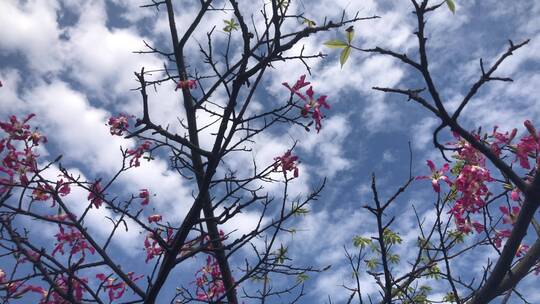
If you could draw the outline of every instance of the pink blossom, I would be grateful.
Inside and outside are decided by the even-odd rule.
[[[152,142],[146,141],[134,149],[127,150],[127,154],[132,157],[130,161],[130,166],[132,166],[136,167],[140,166],[140,159],[143,155],[145,152],[149,151]]]
[[[50,186],[49,186],[46,184],[44,185],[40,183],[33,191],[32,194],[32,198],[37,201],[45,201],[49,199],[51,197],[50,192],[51,191]]]
[[[222,280],[222,276],[220,270],[218,262],[212,255],[208,255],[206,261],[206,265],[201,268],[197,273],[196,280],[195,282],[197,287],[196,298],[201,301],[215,301],[225,293],[225,288]]]
[[[148,216],[148,222],[151,223],[155,222],[156,223],[162,220],[162,216],[158,214],[156,214]]]
[[[520,199],[520,190],[518,188],[514,188],[511,193],[511,196],[510,196],[513,201],[519,201]]]
[[[327,109],[331,108],[326,101],[327,95],[321,95],[315,101],[313,88],[310,86],[306,93],[308,97],[307,103],[304,106],[302,110],[302,115],[305,116],[312,110],[312,117],[315,122],[317,132],[319,132],[322,127],[321,121],[323,117],[321,110],[321,106]]]
[[[502,245],[502,241],[505,239],[510,237],[511,233],[512,232],[508,229],[504,229],[506,230],[496,230],[495,232],[494,243],[497,248],[500,248]]]
[[[59,232],[55,235],[57,242],[54,249],[52,253],[53,257],[59,251],[62,255],[65,254],[64,245],[71,247],[70,254],[75,254],[80,252],[84,259],[85,255],[85,250],[88,250],[91,254],[95,254],[95,249],[88,244],[81,232],[72,227],[69,228],[69,232],[66,232],[61,224],[59,228]]]
[[[127,131],[127,130],[129,126],[129,118],[127,115],[123,114],[119,114],[118,116],[114,117],[115,116],[110,117],[108,121],[108,125],[110,126],[110,134],[120,136],[124,133],[122,132]]]
[[[61,179],[56,183],[56,190],[60,196],[67,196],[70,192],[71,191],[70,184],[63,181],[65,180]]]
[[[306,100],[306,97],[298,91],[302,88],[310,84],[310,82],[305,82],[306,75],[302,75],[296,82],[292,88],[287,82],[283,82],[282,85],[283,85],[289,89],[290,91],[298,96],[303,100]]]
[[[197,88],[197,84],[196,80],[180,80],[177,84],[175,91],[179,89],[193,89]]]
[[[293,155],[291,151],[289,149],[284,155],[277,157],[274,158],[275,162],[274,166],[274,170],[278,170],[279,166],[281,166],[281,169],[286,179],[287,176],[286,173],[288,171],[293,171],[293,175],[294,177],[298,177],[298,168],[296,163],[295,163],[298,159],[298,157]]]
[[[148,189],[140,189],[139,198],[143,199],[142,200],[141,205],[144,205],[142,206],[148,205],[150,201],[150,197]]]
[[[64,293],[71,292],[71,294],[76,303],[81,303],[83,299],[83,296],[86,290],[83,283],[88,283],[88,280],[85,278],[78,278],[72,277],[68,279],[63,276],[56,279],[55,282],[56,287]],[[69,304],[57,291],[53,290],[47,298],[46,292],[39,304]]]
[[[102,190],[100,180],[94,182],[91,187],[87,198],[91,203],[97,210],[103,203],[102,195]]]
[[[111,302],[122,297],[126,290],[126,283],[122,281],[117,282],[117,279],[113,278],[102,273],[96,275],[97,279],[103,282],[103,289],[108,292],[109,299]],[[128,277],[133,283],[143,277],[143,275],[135,276],[133,272],[128,272]]]
[[[416,177],[417,180],[424,179],[431,179],[433,190],[438,193],[440,192],[440,186],[439,181],[442,181],[441,180],[445,182],[451,187],[452,183],[449,178],[449,177],[445,175],[448,170],[449,170],[449,166],[446,162],[441,168],[442,169],[437,170],[434,164],[431,160],[427,160],[427,164],[431,171],[431,176],[420,176]]]
[[[513,206],[510,211],[506,206],[500,206],[499,208],[501,212],[504,216],[503,217],[503,223],[506,224],[510,224],[514,225],[520,212],[520,207],[516,206]]]

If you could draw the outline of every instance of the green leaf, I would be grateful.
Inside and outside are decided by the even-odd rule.
[[[348,46],[348,44],[344,41],[339,40],[335,39],[336,40],[331,40],[324,42],[324,44],[326,47],[333,48],[347,48]]]
[[[448,7],[453,14],[455,14],[456,9],[455,5],[454,0],[446,0],[446,5],[447,3]]]
[[[225,26],[223,29],[224,31],[229,33],[233,31],[234,30],[238,30],[238,28],[239,24],[237,23],[236,22],[234,18],[229,19],[231,20],[223,20],[225,24]]]
[[[342,68],[343,66],[346,62],[349,57],[351,51],[351,47],[348,46],[342,50],[340,57],[340,62]]]
[[[353,238],[353,244],[355,247],[359,247],[363,248],[372,243],[371,239],[362,237],[360,236],[356,236],[354,237]]]
[[[303,273],[299,274],[298,274],[297,278],[297,282],[302,283],[309,279],[309,276],[307,274]]]

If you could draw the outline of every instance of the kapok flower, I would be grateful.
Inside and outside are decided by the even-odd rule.
[[[449,170],[449,166],[446,162],[441,168],[442,169],[437,170],[434,164],[431,160],[427,160],[427,164],[431,171],[432,175],[430,176],[420,176],[416,177],[417,180],[424,179],[431,179],[433,190],[438,193],[440,192],[440,186],[439,181],[442,181],[441,180],[445,182],[451,187],[452,183],[449,178],[449,177],[444,174]]]
[[[286,172],[289,171],[293,171],[293,173],[294,177],[298,177],[298,168],[296,162],[298,158],[299,157],[292,155],[292,153],[289,149],[284,155],[277,157],[274,158],[275,161],[274,168],[277,171],[280,166],[285,178],[287,177]]]
[[[108,121],[108,125],[110,126],[110,131],[111,135],[114,135],[121,136],[125,130],[126,132],[129,126],[129,117],[124,114],[119,114],[118,116],[114,117],[115,116],[110,117]]]
[[[63,179],[60,179],[56,184],[56,190],[60,196],[67,196],[70,192],[71,191],[70,186],[69,184],[64,182]]]
[[[312,117],[315,122],[317,132],[319,132],[322,127],[321,121],[323,117],[321,110],[320,111],[321,106],[327,109],[331,108],[326,101],[327,95],[321,95],[315,101],[313,88],[310,86],[306,93],[308,97],[307,103],[304,106],[301,113],[305,118],[309,112],[312,111]]]
[[[122,281],[116,283],[117,279],[115,278],[111,278],[111,276],[107,276],[102,273],[96,275],[96,279],[103,281],[103,289],[108,291],[108,295],[111,302],[122,297],[126,290],[126,283]],[[133,272],[129,272],[127,275],[132,282],[136,281],[143,277],[143,275],[135,276]]]
[[[501,212],[504,216],[503,217],[503,223],[506,224],[510,224],[514,225],[520,212],[520,207],[516,206],[513,206],[510,211],[506,206],[500,206],[499,208]]]
[[[92,205],[98,209],[102,204],[103,203],[102,196],[102,190],[101,185],[99,180],[95,182],[94,182],[91,187],[87,198],[91,203]]]
[[[493,240],[496,247],[499,248],[503,245],[502,244],[503,239],[508,238],[509,238],[511,234],[511,230],[507,229],[503,230],[495,230],[495,236]]]
[[[156,214],[148,216],[148,222],[150,223],[154,223],[152,222],[156,223],[162,220],[162,216],[158,214]]]
[[[511,193],[511,195],[510,195],[512,200],[515,201],[519,201],[520,199],[520,192],[519,188],[514,188]]]
[[[193,89],[197,88],[197,85],[196,80],[180,80],[177,84],[175,91],[179,89]]]
[[[81,252],[84,259],[85,255],[85,250],[88,250],[91,254],[95,254],[95,249],[90,245],[87,242],[81,232],[71,227],[69,232],[66,232],[60,224],[59,231],[55,236],[57,240],[57,243],[52,253],[53,257],[59,251],[63,256],[64,252],[64,245],[71,247],[70,253],[75,254]]]
[[[148,189],[140,189],[139,198],[143,199],[142,200],[141,205],[146,206],[144,205],[148,205],[150,200],[149,193]]]
[[[127,152],[128,155],[132,157],[130,161],[130,166],[132,166],[136,167],[140,166],[140,159],[143,155],[143,154],[149,150],[151,146],[151,142],[147,141],[146,141],[134,149],[129,149]]]
[[[299,92],[300,89],[310,84],[310,82],[307,82],[305,81],[306,75],[301,75],[299,79],[296,81],[295,85],[291,87],[287,82],[283,82],[282,85],[283,85],[289,89],[290,91],[298,96],[303,100],[306,100],[306,98],[303,94]]]
[[[208,255],[206,261],[206,265],[200,269],[197,273],[196,281],[195,282],[197,286],[196,299],[202,301],[209,301],[211,302],[222,296],[225,292],[225,288],[222,279],[222,277],[218,263],[218,261],[212,256]]]

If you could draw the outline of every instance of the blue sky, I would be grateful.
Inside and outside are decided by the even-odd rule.
[[[298,52],[303,45],[313,53],[324,52],[330,55],[326,59],[309,62],[313,69],[309,80],[313,82],[317,93],[327,94],[331,106],[319,135],[288,124],[258,137],[253,146],[253,154],[236,154],[226,161],[231,167],[241,169],[243,164],[253,158],[266,166],[298,140],[296,152],[301,158],[300,177],[292,183],[291,196],[306,193],[326,177],[327,185],[320,199],[313,204],[308,215],[295,219],[291,226],[299,231],[292,236],[283,235],[280,241],[290,246],[289,252],[301,265],[332,266],[327,272],[309,277],[304,303],[318,302],[330,295],[335,303],[347,297],[340,285],[350,282],[351,277],[342,246],[350,247],[353,235],[370,236],[375,232],[372,219],[362,206],[370,202],[370,175],[375,171],[383,197],[392,192],[408,178],[408,141],[413,147],[413,175],[427,175],[426,158],[441,164],[441,157],[431,144],[431,133],[438,123],[429,113],[412,102],[371,90],[372,86],[421,87],[417,74],[393,59],[354,52],[342,70],[339,65],[337,52],[325,48],[322,42],[342,35],[341,29],[308,38],[290,53]],[[4,120],[10,114],[37,113],[36,122],[51,141],[40,154],[52,158],[61,153],[66,167],[90,180],[110,177],[118,167],[121,157],[119,147],[134,148],[135,141],[111,137],[105,124],[108,117],[121,111],[140,116],[140,102],[133,71],[163,67],[163,59],[153,55],[139,55],[131,52],[144,49],[143,40],[161,46],[169,46],[167,21],[164,13],[138,7],[145,0],[10,0],[0,2],[0,79],[4,85],[0,90],[0,117]],[[504,130],[522,126],[523,120],[540,121],[540,106],[537,91],[540,81],[540,2],[533,0],[510,1],[506,0],[457,0],[457,11],[454,16],[446,9],[440,9],[429,17],[427,30],[432,73],[448,108],[455,107],[479,74],[479,57],[488,63],[507,48],[508,39],[519,42],[530,37],[531,42],[501,66],[499,75],[513,77],[514,83],[493,83],[483,88],[463,115],[461,122],[469,128],[499,126]],[[344,9],[351,16],[358,10],[361,16],[380,15],[381,19],[356,23],[356,45],[367,48],[379,46],[416,56],[415,23],[410,2],[405,0],[365,0],[309,1],[292,1],[291,8],[320,23],[327,17],[336,20]],[[193,185],[168,169],[167,158],[158,158],[122,176],[115,189],[119,196],[137,193],[139,188],[148,188],[154,193],[156,210],[167,210],[166,220],[177,221],[188,211]],[[403,236],[404,244],[398,248],[402,258],[404,270],[418,233],[412,209],[413,204],[428,221],[432,215],[431,207],[435,197],[428,182],[416,182],[391,211],[400,216],[393,227]],[[295,81],[306,70],[299,61],[277,64],[266,75],[256,96],[256,112],[285,101],[289,93],[280,83]],[[162,124],[170,123],[174,130],[176,119],[183,114],[172,82],[150,93],[152,116]],[[125,261],[130,270],[138,272],[149,270],[140,264],[144,257],[142,242],[145,237],[133,229],[121,234],[114,244],[114,254]],[[486,251],[475,253],[456,264],[456,268],[467,276],[471,268],[480,271],[484,261],[495,253]],[[237,237],[256,225],[258,210],[250,210],[224,228],[230,231],[238,228]],[[204,43],[205,33],[214,26],[219,31],[229,13],[211,13],[194,36]],[[179,1],[176,7],[178,30],[182,33],[193,17],[194,10],[189,1]],[[109,210],[94,210],[88,222],[102,238],[109,229],[103,217],[110,215]],[[186,57],[196,63],[200,58],[195,40],[187,46]],[[256,12],[262,1],[240,1],[246,15]],[[194,273],[203,258],[184,264],[179,274]],[[56,234],[54,226],[38,224],[45,239]],[[441,299],[448,288],[443,284],[434,286],[433,299]],[[73,204],[85,201],[86,193],[76,191],[69,197]],[[528,278],[520,291],[534,291],[535,278]],[[365,276],[365,292],[375,294],[376,286]],[[270,193],[279,196],[280,185],[264,185]],[[529,302],[540,302],[540,294],[529,292]],[[211,144],[210,132],[202,138],[203,146]],[[240,251],[235,258],[238,263],[250,251]],[[189,276],[181,275],[185,286],[192,287]],[[291,21],[286,27],[291,29],[302,26]],[[211,119],[201,115],[202,122]]]

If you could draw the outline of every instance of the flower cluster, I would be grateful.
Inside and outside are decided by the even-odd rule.
[[[119,114],[118,116],[114,117],[115,116],[110,117],[108,121],[108,125],[110,126],[110,133],[111,135],[122,136],[124,131],[128,131],[127,130],[129,126],[129,118],[127,115],[123,114]]]
[[[180,80],[177,84],[175,91],[179,89],[193,89],[197,88],[197,84],[196,80],[192,80]]]
[[[196,296],[197,300],[213,302],[220,298],[226,291],[222,279],[222,277],[217,259],[210,255],[208,255],[206,261],[206,265],[201,268],[196,274],[196,280],[195,282],[197,287]]]
[[[306,75],[302,75],[298,81],[291,87],[286,81],[282,84],[291,91],[291,93],[295,94],[302,99],[305,103],[301,111],[302,116],[307,117],[310,112],[318,134],[322,127],[321,119],[323,119],[323,115],[321,111],[321,107],[328,109],[330,108],[329,104],[326,101],[327,95],[322,95],[315,99],[314,89],[311,85],[306,91],[304,96],[299,90],[309,85],[311,83],[305,81]]]
[[[144,141],[143,143],[138,146],[134,149],[131,149],[127,150],[127,154],[131,157],[130,164],[130,166],[136,167],[140,166],[140,159],[143,155],[145,152],[149,151],[151,146],[151,142],[149,141]]]
[[[102,193],[102,189],[100,180],[98,180],[92,184],[87,198],[96,209],[100,209],[98,208],[103,204]]]
[[[91,254],[95,254],[95,249],[90,245],[89,245],[84,237],[81,232],[71,227],[67,233],[64,228],[61,224],[59,228],[59,232],[55,235],[57,242],[55,247],[52,253],[53,257],[58,251],[63,255],[65,254],[64,247],[67,244],[70,248],[70,254],[72,255],[76,254],[80,252],[83,259],[86,255],[85,250],[89,251]]]
[[[452,188],[449,194],[455,201],[449,212],[452,216],[458,230],[463,233],[468,234],[474,231],[479,233],[485,230],[483,225],[471,219],[473,215],[478,213],[486,206],[486,202],[491,194],[489,189],[490,183],[495,182],[486,164],[486,156],[475,148],[467,141],[455,133],[456,140],[451,147],[456,151],[454,157],[457,161],[450,172],[456,176],[453,181],[447,174],[450,168],[446,163],[438,171],[432,161],[428,161],[428,165],[432,173],[431,176],[421,176],[416,179],[430,179],[435,192],[440,193],[440,180],[445,182]],[[540,134],[528,119],[524,123],[527,133],[520,138],[517,144],[511,143],[516,137],[518,130],[514,129],[510,132],[500,132],[496,125],[491,134],[479,135],[480,131],[472,134],[479,142],[486,144],[497,157],[504,159],[503,151],[515,154],[515,162],[519,162],[520,167],[524,169],[531,169],[530,158],[534,158],[536,163],[535,170],[538,166],[539,160],[538,153],[540,146]],[[503,225],[515,226],[522,207],[509,205],[499,207]],[[495,247],[500,248],[503,244],[504,240],[510,237],[512,231],[511,227],[502,229],[495,229],[492,239]],[[521,202],[521,190],[509,184],[504,184],[505,189],[510,190],[510,201]],[[521,244],[516,252],[517,257],[524,255],[529,247],[525,244]]]
[[[160,236],[164,229],[159,228],[154,231],[147,233],[144,243],[144,247],[146,252],[146,263],[155,257],[160,255],[163,251],[163,249],[157,240],[155,236]],[[168,228],[166,234],[166,241],[169,242],[172,238],[173,234],[173,230],[170,228]]]
[[[34,114],[31,114],[21,121],[15,116],[10,116],[9,121],[5,122],[0,122],[0,128],[7,134],[7,138],[0,138],[0,155],[1,159],[0,168],[0,194],[4,193],[12,186],[19,184],[23,186],[28,186],[29,182],[28,173],[37,173],[37,162],[36,160],[39,155],[35,152],[36,148],[39,144],[47,142],[46,138],[36,131],[31,131],[28,121],[34,117]]]
[[[83,299],[83,296],[86,291],[85,285],[89,281],[85,278],[78,278],[72,277],[68,279],[64,276],[56,278],[55,282],[56,288],[60,290],[64,295],[71,291],[71,294],[76,303],[81,303]],[[47,293],[45,292],[44,296],[38,304],[67,304],[71,303],[64,299],[61,294],[54,290],[47,297]]]
[[[289,149],[284,155],[277,157],[274,158],[275,161],[274,166],[274,170],[276,170],[277,171],[280,166],[285,178],[287,177],[287,171],[293,171],[293,175],[294,177],[298,177],[298,168],[296,162],[298,160],[298,156],[292,155],[292,153]]]
[[[142,199],[141,204],[142,205],[144,206],[149,204],[150,200],[150,195],[148,189],[140,189],[139,195],[139,199],[140,197]]]
[[[126,283],[122,281],[117,282],[117,278],[111,278],[111,275],[107,276],[102,273],[96,274],[96,278],[102,282],[103,290],[107,291],[110,302],[111,302],[122,297],[126,290]],[[135,276],[133,272],[130,272],[127,274],[130,281],[134,282],[138,280],[143,277],[143,275]]]
[[[529,135],[522,137],[520,141],[516,147],[516,160],[518,160],[521,167],[525,169],[531,169],[529,161],[529,156],[533,156],[537,159],[536,163],[539,164],[538,157],[538,151],[540,148],[540,144],[539,137],[540,133],[537,133],[532,123],[527,119],[524,124],[528,131]]]

